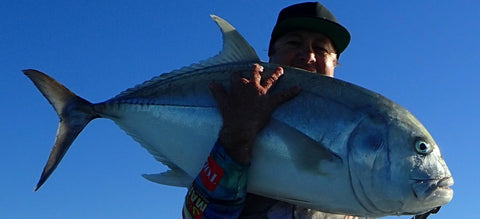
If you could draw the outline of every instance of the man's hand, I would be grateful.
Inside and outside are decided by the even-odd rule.
[[[272,95],[268,93],[270,89],[283,74],[283,68],[278,67],[270,77],[262,82],[262,77],[263,67],[257,64],[253,66],[251,79],[242,78],[239,73],[232,73],[231,80],[231,90],[229,94],[220,84],[212,82],[209,87],[213,94],[223,118],[223,125],[219,135],[219,142],[225,149],[228,154],[236,161],[242,164],[249,164],[251,157],[251,152],[256,135],[268,122],[274,110],[280,105],[296,96],[300,91],[300,87],[296,86],[282,92]]]

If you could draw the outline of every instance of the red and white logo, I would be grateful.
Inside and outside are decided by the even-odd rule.
[[[219,165],[209,156],[207,161],[204,165],[200,174],[200,178],[202,182],[206,189],[210,191],[214,191],[215,190],[224,174],[224,170],[222,169],[220,165]]]

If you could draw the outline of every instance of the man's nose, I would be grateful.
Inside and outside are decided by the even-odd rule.
[[[304,56],[307,63],[313,63],[317,62],[317,60],[315,56],[315,51],[312,46],[311,44],[307,44],[303,50],[303,56]]]
[[[316,63],[316,57],[315,53],[311,51],[310,53],[309,51],[307,62],[310,63]]]
[[[307,44],[303,46],[300,52],[301,52],[301,58],[305,60],[308,63],[315,63],[316,61],[316,55],[314,50],[310,44]]]

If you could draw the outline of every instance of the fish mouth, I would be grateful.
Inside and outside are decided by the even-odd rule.
[[[449,187],[454,184],[454,180],[451,176],[447,176],[439,179],[411,179],[415,181],[412,186],[413,193],[417,199],[423,202],[428,202],[437,203],[437,206],[445,204],[449,202],[453,197],[453,190]]]

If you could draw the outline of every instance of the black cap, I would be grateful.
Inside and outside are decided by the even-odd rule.
[[[330,11],[318,2],[308,2],[293,5],[285,8],[280,12],[275,26],[272,32],[271,36],[269,52],[269,57],[271,54],[273,43],[281,36],[289,32],[297,30],[308,30],[325,34],[333,43],[337,53],[339,55],[345,50],[349,43],[351,38],[350,34],[346,28],[339,24],[337,20]]]

